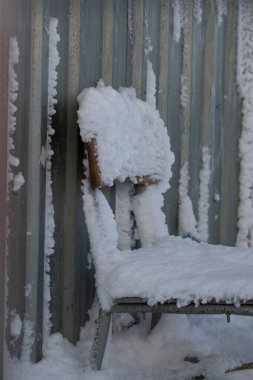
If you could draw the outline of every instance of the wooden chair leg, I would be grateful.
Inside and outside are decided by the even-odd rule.
[[[101,309],[100,308],[98,318],[96,331],[94,340],[91,352],[89,363],[92,370],[100,370],[101,368],[102,363],[104,354],[110,326],[111,314],[110,312],[105,312]]]

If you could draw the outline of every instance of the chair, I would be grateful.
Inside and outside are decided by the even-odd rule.
[[[81,135],[87,149],[86,178],[83,182],[83,198],[85,215],[91,246],[91,251],[95,268],[96,287],[100,305],[96,334],[93,345],[90,360],[91,368],[99,370],[101,367],[112,313],[134,313],[138,312],[188,314],[225,314],[229,318],[230,314],[253,315],[253,254],[251,249],[243,249],[219,246],[196,242],[189,239],[169,235],[162,210],[163,204],[163,193],[168,189],[174,157],[170,149],[170,144],[166,128],[157,111],[152,106],[137,98],[134,89],[114,90],[100,81],[96,88],[85,89],[78,97],[79,104],[78,119]],[[114,194],[115,200],[111,201]]]

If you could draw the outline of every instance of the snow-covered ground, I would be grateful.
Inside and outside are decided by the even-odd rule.
[[[224,379],[253,380],[253,370],[242,370],[229,373],[224,373],[229,369],[236,368],[242,364],[252,362],[253,344],[253,319],[249,317],[231,317],[231,323],[227,323],[224,316],[194,316],[164,315],[154,330],[150,332],[150,314],[146,319],[141,320],[140,324],[127,328],[121,327],[128,323],[131,317],[126,315],[117,316],[113,323],[114,328],[107,346],[102,370],[98,372],[92,372],[88,369],[87,361],[95,326],[94,318],[97,314],[96,304],[91,313],[91,319],[82,330],[79,343],[75,346],[71,344],[59,334],[55,334],[50,337],[44,359],[36,364],[25,363],[21,364],[17,361],[8,362],[8,372],[6,380],[46,380],[50,379],[59,380],[171,380],[198,379],[220,380]],[[200,361],[194,364],[186,359],[196,358]]]

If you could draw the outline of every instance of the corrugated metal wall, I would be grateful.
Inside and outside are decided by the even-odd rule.
[[[35,334],[32,356],[33,360],[41,358],[43,271],[45,169],[40,163],[41,148],[45,146],[47,117],[48,22],[51,16],[59,19],[58,31],[61,39],[58,45],[61,60],[58,67],[57,104],[53,124],[55,131],[53,139],[53,191],[56,227],[55,234],[55,253],[51,259],[51,279],[53,331],[60,331],[72,341],[77,341],[80,327],[84,322],[94,294],[92,270],[87,269],[89,246],[82,208],[80,184],[82,173],[83,148],[76,123],[77,95],[84,87],[93,86],[101,76],[106,83],[116,88],[120,86],[135,86],[138,96],[145,99],[147,59],[151,60],[157,79],[157,104],[168,128],[176,161],[173,167],[173,177],[170,190],[166,196],[165,210],[170,231],[176,234],[178,221],[178,184],[181,166],[188,160],[190,176],[189,192],[196,214],[199,192],[199,171],[201,167],[201,148],[208,145],[211,152],[211,171],[209,225],[210,242],[233,245],[235,241],[238,197],[238,140],[240,133],[240,102],[236,88],[236,64],[238,0],[227,0],[227,14],[220,20],[216,1],[179,1],[185,8],[184,27],[176,37],[178,22],[177,3],[169,0],[5,0],[11,16],[8,34],[17,37],[20,49],[20,61],[17,67],[19,85],[16,142],[16,154],[20,159],[26,183],[17,196],[12,194],[10,204],[10,231],[8,262],[9,290],[8,305],[10,311],[16,309],[22,319],[27,318],[34,322]],[[9,345],[12,352],[19,357],[21,350],[22,337]],[[181,80],[187,83],[187,102],[183,108],[181,104]],[[28,284],[32,285],[31,296],[25,297],[24,287]],[[197,4],[201,4],[202,15],[196,12]],[[154,49],[147,54],[150,43]],[[220,202],[216,199],[215,194],[220,194]]]

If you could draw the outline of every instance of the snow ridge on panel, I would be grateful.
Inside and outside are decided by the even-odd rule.
[[[44,348],[50,334],[51,324],[51,315],[49,307],[51,299],[50,290],[50,257],[54,252],[54,247],[55,243],[54,236],[55,226],[52,188],[52,175],[51,171],[52,167],[52,157],[54,153],[51,146],[52,138],[55,132],[52,126],[52,117],[55,113],[55,105],[57,102],[56,96],[57,92],[56,88],[57,84],[57,67],[59,64],[60,59],[57,47],[57,45],[60,39],[57,29],[58,23],[58,19],[51,17],[49,25],[49,56],[48,79],[48,111],[47,134],[47,142],[45,154],[46,176],[46,197],[45,220],[45,227],[44,266],[44,296],[43,329],[43,338]]]
[[[238,220],[238,232],[236,245],[243,247],[253,247],[253,157],[253,58],[253,7],[251,1],[245,0],[239,2],[238,44],[238,49],[237,80],[240,93],[242,99],[242,130],[239,142],[240,171],[239,178],[239,195]]]

